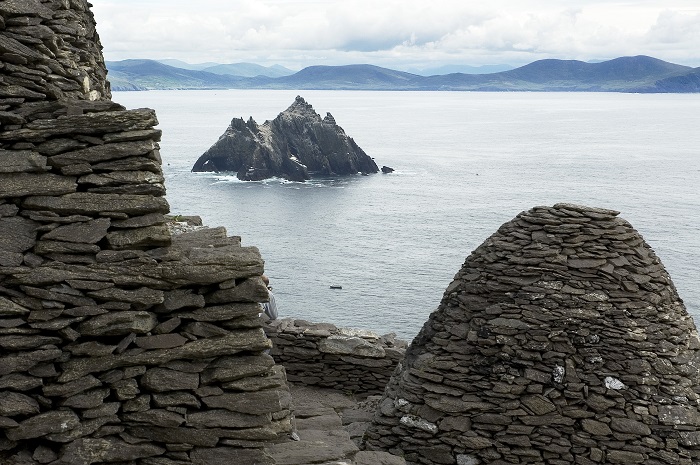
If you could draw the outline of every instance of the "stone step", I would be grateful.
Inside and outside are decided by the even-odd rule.
[[[385,452],[360,451],[358,447],[359,442],[371,418],[375,400],[371,399],[358,400],[349,395],[332,390],[300,385],[289,385],[292,394],[295,431],[300,440],[294,441],[291,437],[267,447],[266,451],[274,460],[277,465],[405,465],[404,459]]]

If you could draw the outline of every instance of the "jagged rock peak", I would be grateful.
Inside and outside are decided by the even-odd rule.
[[[336,125],[336,121],[335,119],[330,112],[327,112],[326,117],[323,119],[324,123],[333,125],[335,126]]]
[[[298,95],[292,105],[284,112],[292,113],[290,112],[311,113],[316,114],[316,113],[312,105],[305,101],[306,100],[302,97]]]
[[[336,122],[330,113],[323,119],[301,96],[297,96],[293,104],[271,121],[258,125],[251,117],[246,124],[243,119],[234,118],[229,127],[216,143],[199,158],[193,167],[193,171],[235,171],[240,180],[259,180],[272,177],[279,177],[296,181],[308,180],[312,174],[327,176],[376,173],[379,169],[375,163]]]
[[[251,115],[247,123],[247,127],[251,130],[254,131],[258,131],[259,129],[259,127]]]
[[[367,431],[365,448],[403,455],[409,464],[596,463],[661,463],[673,456],[672,463],[689,465],[700,461],[700,344],[697,331],[662,263],[641,236],[617,211],[560,203],[550,207],[535,207],[503,225],[470,255],[445,292],[441,303],[412,343],[386,389],[371,427]]]
[[[335,120],[329,112],[327,112],[327,116],[323,118],[316,112],[312,105],[307,102],[303,97],[297,96],[292,104],[277,117],[289,119],[302,118],[307,120],[327,124],[336,125]]]

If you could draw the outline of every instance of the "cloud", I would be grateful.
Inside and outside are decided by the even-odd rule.
[[[470,64],[508,63],[519,64],[541,58],[604,59],[622,55],[649,54],[684,61],[700,62],[700,6],[694,6],[695,0],[669,0],[662,6],[651,0],[610,2],[596,1],[495,0],[476,2],[461,0],[382,0],[306,0],[168,0],[92,0],[107,59],[142,58],[177,58],[191,62],[214,61],[222,62],[255,61],[265,64],[279,63],[298,68],[313,64],[338,64],[363,62],[389,66],[442,62]]]
[[[656,22],[650,29],[646,37],[647,43],[654,44],[668,44],[681,45],[684,47],[693,46],[697,48],[700,46],[700,12],[691,12],[664,10],[658,17]]]

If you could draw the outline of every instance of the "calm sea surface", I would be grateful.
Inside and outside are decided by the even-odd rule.
[[[228,91],[177,91],[115,92],[113,99],[129,108],[154,107],[164,133],[161,145],[168,198],[173,214],[200,215],[208,226],[225,226],[230,235],[241,235],[244,245],[260,248],[281,315],[396,334],[409,341],[440,302],[443,292],[468,255],[502,224],[532,206],[568,202],[619,210],[657,252],[698,324],[700,317],[700,95],[652,95],[576,93],[488,93],[232,90]],[[330,111],[338,123],[378,164],[396,168],[395,173],[291,183],[278,180],[245,183],[227,175],[189,172],[195,160],[221,136],[233,117],[252,117],[259,123],[272,118],[291,104],[299,93],[323,116]]]

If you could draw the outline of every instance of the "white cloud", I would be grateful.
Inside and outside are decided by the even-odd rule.
[[[693,12],[664,10],[658,17],[655,23],[650,29],[647,35],[647,42],[652,44],[656,43],[663,44],[678,44],[689,47],[693,46],[697,47],[700,43],[700,12]]]
[[[444,62],[476,65],[494,63],[522,64],[539,58],[604,59],[624,55],[646,54],[686,64],[700,66],[700,7],[695,0],[668,0],[661,6],[655,1],[601,1],[491,0],[487,2],[456,0],[345,0],[302,1],[292,0],[92,0],[107,60],[131,58],[176,58],[191,62],[216,61],[220,62],[251,61],[267,64],[277,63],[296,68],[316,64],[370,63],[395,67]]]

